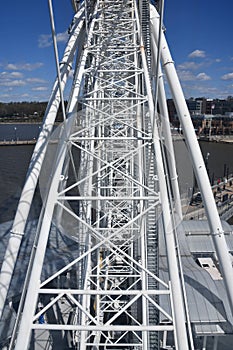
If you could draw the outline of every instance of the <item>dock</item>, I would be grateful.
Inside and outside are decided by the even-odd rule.
[[[24,145],[32,145],[36,144],[37,139],[33,139],[31,140],[9,140],[11,141],[6,140],[0,141],[0,146],[6,146],[11,145],[9,146]]]
[[[221,219],[225,220],[229,220],[233,215],[233,177],[231,177],[225,181],[221,182],[217,185],[212,186],[212,189],[215,199],[219,215],[220,215]],[[201,220],[206,219],[206,215],[203,203],[201,200],[198,204],[190,204],[183,207],[184,215],[184,220]]]

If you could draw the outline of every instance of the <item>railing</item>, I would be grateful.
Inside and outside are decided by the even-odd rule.
[[[223,220],[227,220],[233,216],[233,179],[232,175],[228,178],[227,182],[223,181],[219,183],[212,186],[213,192],[218,191],[215,197],[217,206],[218,212],[220,216]],[[185,220],[191,220],[189,219],[197,220],[206,219],[206,214],[202,202],[197,206],[195,207],[187,206],[183,206],[184,215],[183,213],[183,215]],[[228,194],[229,196],[227,200],[224,200],[224,194]],[[230,182],[230,187],[229,185]],[[220,191],[217,190],[219,189]]]
[[[35,139],[31,140],[13,140],[9,141],[5,140],[6,141],[0,141],[0,146],[13,145],[22,145],[35,144],[37,140]]]
[[[224,220],[227,220],[233,216],[233,198],[230,198],[229,200],[225,202],[218,206],[217,206],[220,217]],[[204,208],[199,208],[197,209],[187,213],[184,213],[184,219],[187,220],[201,220],[206,219],[206,215],[205,210]],[[220,203],[222,202],[217,202]]]

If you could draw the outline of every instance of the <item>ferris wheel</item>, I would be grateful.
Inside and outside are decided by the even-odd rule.
[[[232,266],[221,221],[218,214],[205,166],[182,90],[164,33],[163,19],[164,1],[98,0],[72,1],[74,16],[69,28],[69,37],[62,59],[58,55],[52,1],[49,5],[57,75],[45,115],[44,123],[33,154],[13,225],[0,276],[1,284],[1,314],[6,321],[13,311],[16,320],[6,349],[104,349],[151,350],[175,348],[181,350],[197,348],[195,337],[202,337],[203,348],[207,341],[204,329],[200,331],[202,316],[196,322],[192,316],[192,302],[198,304],[200,289],[194,287],[199,281],[211,281],[211,277],[202,267],[197,265],[186,240],[186,232],[173,141],[166,100],[165,77],[170,89],[182,127],[187,147],[206,211],[207,220],[203,227],[208,227],[221,271],[221,279],[229,310],[233,308]],[[21,244],[30,234],[31,240],[31,255],[27,262],[28,268],[20,291],[21,299],[16,308],[10,312],[6,302],[15,267],[19,261]],[[39,220],[29,224],[29,216],[37,187],[43,200]],[[61,106],[63,121],[54,129],[59,106]],[[73,78],[71,88],[66,82],[71,73]],[[189,222],[191,235],[197,228]],[[212,312],[220,318],[215,303]],[[203,295],[202,301],[206,308],[209,302]],[[198,277],[195,283],[191,281],[195,273]]]

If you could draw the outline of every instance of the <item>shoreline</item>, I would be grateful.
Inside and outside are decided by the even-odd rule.
[[[198,143],[199,142],[204,142],[226,144],[233,144],[233,135],[213,135],[215,136],[207,137],[201,136],[197,136]],[[173,141],[185,141],[185,139],[183,135],[181,134],[172,134],[172,137]]]
[[[208,137],[202,136],[197,136],[197,139],[200,143],[200,141],[204,142],[223,143],[229,144],[233,143],[233,135],[216,135]],[[184,136],[181,134],[173,134],[172,137],[173,141],[181,141],[185,140]]]
[[[36,144],[37,140],[38,139],[34,139],[32,140],[19,140],[15,141],[15,140],[8,141],[4,140],[6,141],[0,141],[0,146],[8,146],[25,145],[31,145]]]
[[[200,137],[199,136],[198,141],[208,142],[221,143],[229,144],[233,143],[233,135],[212,135],[214,136],[206,137]]]
[[[233,144],[233,136],[225,136],[227,137],[220,136],[214,137],[216,136],[209,138],[198,138],[198,141],[205,142],[215,143],[226,144]],[[15,145],[19,145],[36,144],[37,140],[38,139],[33,139],[29,140],[0,140],[0,146]],[[183,136],[181,135],[173,135],[173,141],[183,141],[185,140]]]

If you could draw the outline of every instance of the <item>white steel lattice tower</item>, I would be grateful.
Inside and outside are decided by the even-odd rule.
[[[183,301],[185,294],[179,275],[179,264],[176,253],[175,225],[182,218],[177,180],[162,78],[160,68],[156,63],[160,53],[157,47],[159,39],[159,29],[155,26],[150,36],[150,19],[149,2],[129,0],[101,0],[95,1],[72,2],[77,11],[70,29],[70,37],[60,67],[60,84],[56,83],[47,109],[45,121],[33,158],[37,163],[25,186],[19,206],[24,207],[16,217],[12,231],[11,259],[17,259],[18,236],[23,235],[31,200],[23,196],[32,196],[39,173],[43,206],[37,229],[32,257],[25,286],[25,296],[22,300],[22,315],[12,341],[12,348],[19,350],[30,348],[55,349],[159,349],[159,341],[168,331],[177,349],[191,349],[192,343],[186,330],[187,319]],[[74,77],[63,124],[50,136],[67,75],[73,65]],[[170,279],[169,285],[159,278],[158,252],[160,239],[165,242],[168,268]],[[67,248],[55,246],[55,240],[72,243],[72,258],[66,258]],[[157,114],[157,98],[163,118]],[[155,82],[151,77],[157,74],[161,78]],[[151,21],[157,16],[153,7]],[[165,157],[162,139],[168,151]],[[169,171],[171,181],[166,177]]]

